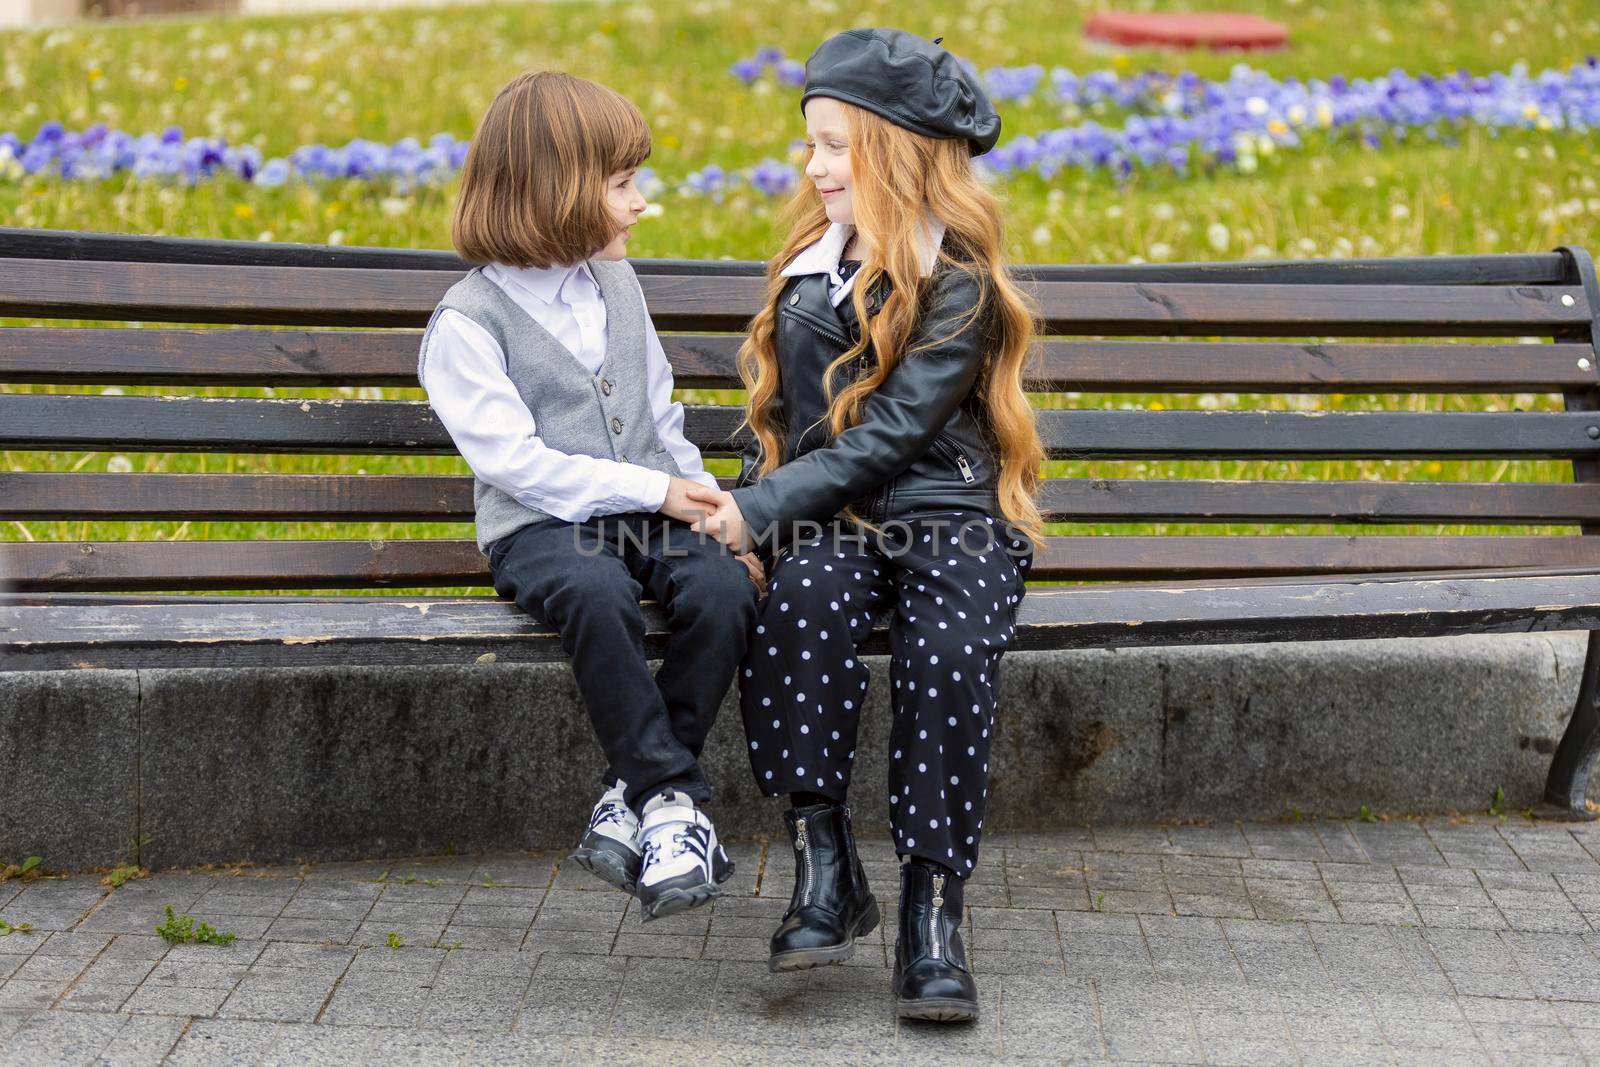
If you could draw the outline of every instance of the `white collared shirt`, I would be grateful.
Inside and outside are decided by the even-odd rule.
[[[422,383],[431,405],[476,476],[526,505],[570,522],[629,511],[657,512],[665,498],[670,480],[666,473],[630,463],[558,451],[545,445],[538,436],[533,416],[506,372],[506,360],[498,343],[483,326],[456,310],[445,309],[430,330]],[[607,332],[605,302],[587,263],[543,269],[490,264],[481,271],[568,349],[592,373],[598,373],[605,358]],[[655,328],[646,320],[647,393],[658,436],[686,477],[715,488],[716,478],[705,471],[700,451],[683,436],[683,404],[672,400],[673,377]]]
[[[853,290],[856,274],[847,279],[841,277],[838,269],[843,252],[855,231],[854,225],[834,222],[818,240],[798,253],[793,261],[779,273],[781,277],[790,277],[822,273],[829,276],[829,294],[832,305],[838,307]],[[928,212],[924,218],[918,238],[921,273],[925,277],[932,273],[946,228],[942,221]]]

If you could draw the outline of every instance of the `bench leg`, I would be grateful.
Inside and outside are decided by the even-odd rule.
[[[1538,814],[1544,817],[1572,820],[1590,820],[1598,817],[1587,808],[1586,796],[1589,777],[1600,754],[1600,631],[1590,631],[1584,668],[1577,700],[1570,720],[1554,755],[1548,776],[1545,797]]]

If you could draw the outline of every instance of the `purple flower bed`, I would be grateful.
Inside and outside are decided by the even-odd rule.
[[[805,76],[803,63],[785,57],[781,49],[770,46],[761,49],[752,57],[735,62],[730,68],[730,72],[748,86],[758,82],[767,70],[771,69],[777,81],[783,85],[797,88],[803,85]]]
[[[1153,71],[1125,77],[1105,70],[1081,74],[1061,67],[1047,73],[1039,64],[982,71],[963,61],[998,102],[1032,100],[1048,85],[1046,101],[1070,112],[1085,109],[1097,114],[1113,107],[1131,112],[1118,127],[1090,119],[1036,135],[1013,138],[980,160],[994,174],[1032,171],[1047,179],[1065,167],[1110,171],[1122,177],[1137,168],[1167,167],[1181,174],[1222,164],[1251,171],[1262,154],[1302,146],[1302,131],[1322,130],[1332,137],[1351,137],[1373,147],[1416,134],[1433,140],[1450,140],[1465,126],[1586,132],[1600,127],[1600,60],[1593,56],[1565,71],[1549,70],[1532,77],[1523,65],[1480,77],[1464,72],[1413,75],[1397,69],[1380,78],[1277,79],[1241,63],[1226,80],[1209,80],[1191,72],[1172,73]],[[762,56],[777,51],[772,48],[745,62],[759,76]]]
[[[139,178],[166,178],[189,184],[227,174],[266,186],[281,185],[292,177],[307,179],[350,178],[391,181],[399,188],[448,180],[463,164],[469,143],[443,133],[435,135],[425,148],[413,137],[389,145],[358,139],[338,148],[315,144],[296,148],[289,157],[266,160],[254,145],[231,146],[222,138],[186,137],[177,125],[157,134],[133,135],[97,124],[80,132],[68,131],[58,122],[45,122],[27,143],[8,131],[0,134],[0,174],[10,162],[26,174],[54,173],[67,180],[98,180],[126,173]]]
[[[1276,150],[1302,147],[1305,131],[1324,131],[1327,137],[1356,139],[1372,147],[1413,136],[1450,141],[1464,128],[1560,130],[1583,133],[1600,128],[1600,60],[1593,57],[1567,71],[1548,70],[1533,77],[1523,67],[1479,77],[1462,72],[1439,76],[1396,71],[1375,79],[1279,80],[1241,65],[1227,81],[1206,81],[1191,74],[1153,74],[1124,79],[1096,73],[1082,78],[1058,70],[1051,81],[1060,101],[1080,105],[1105,100],[1136,111],[1116,127],[1090,121],[1008,141],[981,161],[994,172],[1005,174],[1031,170],[1048,179],[1064,167],[1112,171],[1122,176],[1137,168],[1167,166],[1181,173],[1218,164],[1252,170],[1258,157]]]
[[[998,98],[1015,102],[1046,91],[1069,115],[1086,108],[1098,114],[1114,106],[1129,112],[1118,125],[1088,119],[1035,135],[1012,137],[978,162],[995,176],[1031,172],[1047,179],[1068,167],[1125,176],[1139,169],[1164,168],[1185,175],[1221,166],[1250,172],[1264,154],[1303,147],[1308,133],[1326,142],[1344,140],[1373,146],[1414,137],[1450,142],[1465,128],[1590,132],[1600,129],[1600,59],[1592,57],[1566,71],[1548,70],[1534,77],[1522,66],[1491,74],[1412,75],[1398,70],[1377,79],[1278,79],[1240,64],[1226,80],[1206,80],[1192,73],[1150,72],[1125,78],[1103,70],[1083,75],[1035,66],[991,69],[982,76]],[[336,178],[384,182],[399,192],[450,181],[463,164],[469,143],[444,133],[386,144],[357,138],[338,148],[314,143],[269,160],[253,145],[232,146],[220,138],[186,137],[176,125],[158,134],[131,135],[99,124],[74,132],[51,120],[26,141],[13,132],[0,132],[0,179],[39,174],[89,182],[125,175],[190,183],[230,175],[263,186]],[[640,181],[648,197],[672,188],[681,194],[721,200],[728,190],[743,185],[765,196],[785,196],[800,179],[796,165],[769,157],[739,172],[711,163],[670,184],[646,167]],[[769,69],[790,85],[798,65],[773,47],[735,65],[734,74],[752,81]],[[795,159],[802,142],[790,142],[788,156]]]

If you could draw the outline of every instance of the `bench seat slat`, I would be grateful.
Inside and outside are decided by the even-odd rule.
[[[1588,457],[1600,455],[1600,419],[1590,412],[1450,412],[1444,413],[1041,409],[1037,423],[1050,458],[1275,458],[1443,456],[1448,457]],[[37,451],[248,452],[347,454],[451,454],[454,450],[449,435],[426,402],[44,394],[0,394],[0,448]],[[712,457],[736,455],[747,435],[737,430],[744,413],[738,406],[686,406],[685,432],[688,439]]]
[[[1046,332],[1083,334],[1404,335],[1419,333],[1458,335],[1548,334],[1588,327],[1592,316],[1581,286],[1421,286],[1039,281],[1025,283],[1036,297]],[[0,315],[24,317],[336,326],[421,326],[459,273],[451,271],[232,266],[14,259],[0,278]],[[739,329],[758,311],[765,289],[760,277],[640,275],[641,285],[658,327],[673,329]]]
[[[0,591],[0,605],[19,606],[138,604],[168,603],[238,605],[250,603],[277,605],[292,603],[372,603],[491,602],[499,599],[493,594],[433,594],[381,595],[335,591],[292,594],[269,592],[232,593],[224,592],[81,592],[67,591],[22,593]],[[1505,568],[1446,569],[1429,571],[1356,571],[1317,576],[1316,583],[1401,583],[1421,579],[1448,578],[1459,576],[1490,577],[1566,576],[1599,572],[1594,567],[1536,567],[1520,566]],[[1302,575],[1282,575],[1265,577],[1199,578],[1101,582],[1103,589],[1161,589],[1214,588],[1224,583],[1228,589],[1305,585],[1309,579]],[[1030,588],[1033,592],[1063,588],[1034,583]]]
[[[236,604],[171,601],[138,603],[67,601],[45,605],[0,596],[0,670],[360,664],[560,661],[565,656],[551,631],[506,602],[488,598],[416,600],[394,596],[355,600],[241,598]],[[1131,647],[1160,644],[1436,636],[1464,633],[1512,633],[1600,627],[1600,573],[1592,570],[1563,574],[1461,575],[1267,585],[1099,586],[1034,589],[1023,599],[1014,649]],[[646,604],[646,648],[658,658],[664,647],[666,619],[657,605]],[[880,616],[863,651],[887,652],[886,619]]]
[[[1333,482],[1100,479],[1045,479],[1038,503],[1049,522],[1214,522],[1600,524],[1600,490],[1575,483]],[[97,519],[103,521],[473,521],[472,478],[450,475],[123,474],[0,471],[0,518],[27,520]],[[719,483],[731,489],[734,479],[724,477]]]
[[[1600,380],[1591,346],[1580,343],[1324,343],[1080,340],[1044,340],[1027,388],[1036,391],[1102,391],[1443,392],[1554,391],[1592,387]],[[0,381],[18,384],[227,385],[240,387],[353,385],[415,387],[420,331],[205,329],[36,328],[0,327]],[[735,363],[741,335],[664,334],[661,339],[679,388],[742,388]]]
[[[274,541],[0,542],[0,582],[19,592],[66,591],[441,587],[489,584],[486,562],[471,540],[419,539],[388,541]],[[1600,566],[1600,539],[1577,536],[1418,536],[1227,535],[1215,536],[1051,536],[1034,564],[1033,577],[1042,580],[1138,580],[1532,566]]]

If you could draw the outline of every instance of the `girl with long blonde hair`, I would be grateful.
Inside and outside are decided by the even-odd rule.
[[[1043,452],[1023,383],[1035,321],[1004,260],[1002,214],[970,162],[996,142],[1000,120],[979,86],[939,44],[897,30],[855,30],[830,38],[810,57],[802,103],[811,155],[791,213],[791,233],[769,268],[766,300],[740,353],[751,439],[738,485],[703,524],[739,552],[753,546],[769,564],[769,591],[739,675],[750,757],[761,790],[792,800],[785,817],[796,854],[795,894],[771,944],[771,970],[799,970],[846,959],[881,917],[855,851],[847,793],[868,669],[859,655],[877,613],[892,606],[890,809],[894,845],[903,862],[894,984],[900,1015],[947,1021],[976,1019],[978,998],[960,938],[964,884],[978,862],[999,661],[1009,642],[1042,523],[1035,501]]]

